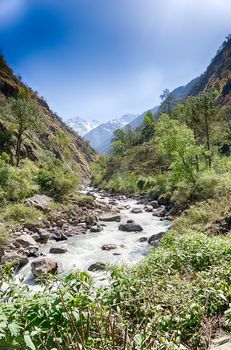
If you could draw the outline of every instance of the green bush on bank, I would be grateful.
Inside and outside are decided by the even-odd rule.
[[[70,194],[75,192],[79,185],[79,179],[67,166],[63,165],[61,161],[55,159],[46,165],[38,174],[37,180],[40,187],[41,191],[47,194],[57,200],[61,200]]]
[[[43,291],[29,294],[26,286],[18,286],[12,281],[6,293],[0,292],[1,301],[0,310],[0,345],[2,349],[20,349],[25,348],[36,349],[84,349],[89,350],[124,349],[157,350],[161,349],[178,350],[182,344],[191,349],[207,349],[220,321],[220,316],[226,312],[226,319],[223,323],[223,327],[227,329],[230,316],[228,293],[230,282],[230,267],[231,243],[228,237],[216,237],[210,238],[203,234],[189,231],[182,236],[170,231],[164,238],[159,249],[153,249],[150,255],[141,263],[133,269],[116,269],[112,271],[111,288],[102,288],[95,290],[90,277],[85,273],[73,274],[57,282],[57,276],[46,282]]]

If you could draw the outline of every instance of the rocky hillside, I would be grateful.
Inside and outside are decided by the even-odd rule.
[[[220,92],[221,100],[222,104],[228,104],[231,99],[231,35],[229,35],[218,50],[216,55],[212,60],[207,69],[199,78],[196,84],[194,85],[189,93],[189,95],[195,96],[204,91],[207,90],[215,89]]]
[[[28,132],[28,134],[22,148],[22,157],[26,157],[32,160],[40,160],[47,151],[53,154],[62,161],[71,162],[75,161],[78,165],[80,175],[89,176],[89,165],[95,158],[95,152],[83,138],[62,122],[62,121],[49,107],[46,101],[35,92],[31,91],[32,97],[42,117],[42,122],[39,131]],[[0,145],[0,153],[4,151],[13,157],[15,150],[15,133],[9,124],[9,118],[4,112],[4,108],[7,104],[7,99],[11,97],[16,97],[20,88],[25,88],[25,84],[22,82],[20,77],[16,77],[2,55],[0,55],[0,104],[1,108],[0,113],[0,132],[1,136]],[[6,143],[6,139],[11,138],[11,147]]]

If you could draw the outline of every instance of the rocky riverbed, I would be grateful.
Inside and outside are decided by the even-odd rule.
[[[67,274],[76,269],[89,271],[95,275],[107,270],[108,265],[125,265],[129,266],[136,263],[148,254],[152,245],[157,247],[160,239],[169,228],[170,222],[165,216],[168,210],[167,204],[162,204],[164,199],[157,200],[150,197],[127,197],[119,195],[110,196],[102,191],[89,192],[95,199],[91,202],[82,204],[78,203],[73,203],[72,211],[68,212],[60,210],[48,220],[43,220],[35,225],[22,225],[12,232],[11,237],[6,244],[2,253],[1,262],[13,261],[19,265],[15,273],[27,283],[33,285],[35,277],[47,272]],[[41,198],[30,199],[30,205],[41,205]],[[45,210],[46,199],[49,203],[49,198],[43,198],[41,209]]]

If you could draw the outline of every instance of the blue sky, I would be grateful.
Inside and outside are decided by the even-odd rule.
[[[14,71],[22,76],[24,81],[46,98],[51,107],[64,119],[72,118],[78,116],[89,119],[109,120],[125,113],[140,113],[158,104],[160,100],[159,96],[164,88],[172,89],[189,81],[203,72],[225,38],[231,31],[231,0],[225,0],[28,0],[0,0],[0,47]]]

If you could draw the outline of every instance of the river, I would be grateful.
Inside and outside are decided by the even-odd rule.
[[[47,257],[55,260],[58,264],[58,272],[65,275],[76,270],[87,271],[90,265],[99,262],[121,266],[121,265],[132,266],[138,262],[149,253],[151,246],[148,242],[144,240],[140,242],[140,238],[144,237],[148,239],[151,235],[169,230],[170,222],[154,216],[149,212],[144,211],[144,205],[140,204],[134,199],[124,198],[116,199],[118,211],[121,218],[121,222],[98,222],[102,225],[103,231],[95,233],[90,232],[70,238],[66,241],[58,242],[50,241],[46,244],[41,246],[39,252]],[[33,259],[32,257],[29,263],[17,272],[17,276],[26,283],[32,285],[35,283],[31,270],[30,264]],[[118,229],[119,225],[127,222],[127,220],[133,220],[143,228],[143,232],[125,232]],[[50,247],[62,247],[68,251],[63,254],[49,254]],[[100,194],[96,192],[95,195],[98,200],[107,204],[112,199],[108,195],[102,198]],[[102,246],[106,244],[115,244],[118,248],[108,251],[102,250]],[[93,272],[89,272],[98,279],[106,273]],[[130,212],[134,208],[140,208],[144,212],[135,214]]]

